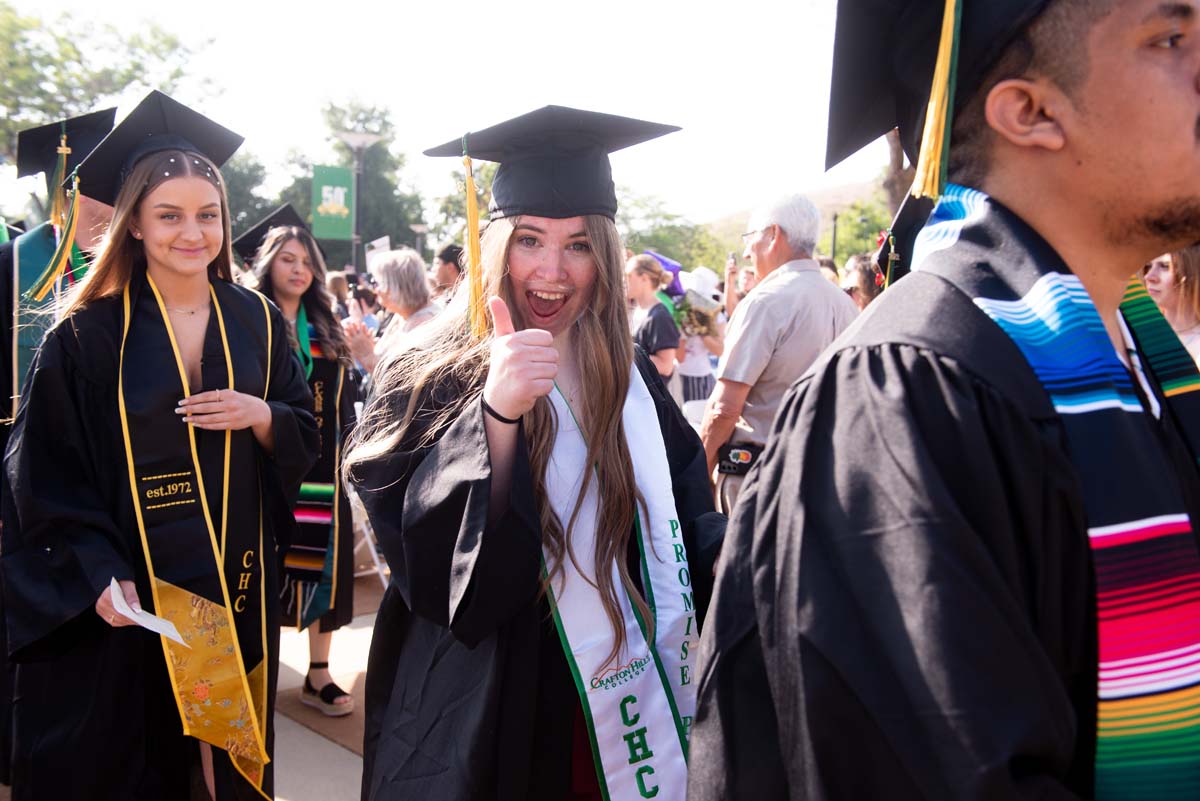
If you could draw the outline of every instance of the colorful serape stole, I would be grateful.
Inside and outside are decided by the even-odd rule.
[[[297,628],[304,629],[329,609],[332,598],[333,549],[327,543],[317,546],[306,537],[300,542],[292,542],[285,557],[285,567],[295,595],[291,605]],[[333,524],[334,505],[336,501],[336,486],[331,483],[306,483],[301,484],[299,500],[294,512],[297,523],[304,529],[329,532]]]
[[[1174,421],[1183,434],[1195,459],[1200,463],[1200,374],[1192,357],[1180,341],[1148,293],[1140,277],[1134,277],[1127,288],[1121,309],[1147,366],[1161,387]]]
[[[1176,481],[1179,463],[1167,453],[1128,370],[1118,356],[1097,311],[1081,282],[1033,230],[984,194],[952,184],[917,240],[917,268],[941,275],[963,290],[1013,340],[1046,390],[1066,430],[1071,456],[1083,489],[1096,582],[1099,659],[1095,799],[1200,799],[1200,549]],[[1194,364],[1142,291],[1128,292],[1122,314],[1138,347],[1130,353],[1132,363],[1154,373],[1167,398],[1164,414],[1170,413],[1191,447],[1197,443],[1189,434],[1200,422],[1191,404],[1200,381]],[[996,243],[1003,243],[1003,264],[997,265]]]
[[[298,531],[284,559],[286,583],[283,589],[284,619],[302,630],[333,609],[337,591],[338,543],[342,532],[338,512],[340,493],[336,481],[340,466],[341,398],[345,369],[337,359],[326,358],[315,331],[303,314],[298,316],[298,328],[304,335],[298,337],[302,346],[307,344],[310,357],[306,362],[309,383],[314,399],[314,414],[321,438],[321,455],[301,487],[299,501],[294,511]]]

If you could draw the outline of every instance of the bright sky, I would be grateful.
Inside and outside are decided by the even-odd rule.
[[[17,10],[51,19],[63,10],[74,18],[99,20],[132,31],[149,19],[191,44],[213,40],[191,63],[189,74],[207,77],[216,91],[204,97],[185,84],[174,96],[247,137],[244,146],[271,170],[270,190],[277,190],[288,180],[283,169],[288,152],[299,149],[320,163],[331,153],[320,111],[325,102],[355,99],[389,108],[398,133],[393,149],[408,157],[403,179],[425,196],[427,214],[434,211],[433,199],[456,191],[449,177],[454,160],[426,158],[419,151],[552,102],[679,125],[683,131],[613,155],[615,181],[638,194],[661,197],[667,209],[703,223],[780,194],[859,182],[876,177],[886,161],[886,148],[879,142],[825,175],[823,166],[835,0],[741,0],[719,4],[649,0],[478,2],[474,0],[407,0],[398,4],[349,0],[321,4],[215,0],[203,4],[137,0],[16,0]],[[141,97],[120,97],[120,119]],[[0,199],[12,203],[12,183],[8,190]],[[30,180],[17,196],[38,185]]]

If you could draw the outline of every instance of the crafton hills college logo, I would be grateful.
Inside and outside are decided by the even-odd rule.
[[[651,657],[647,655],[643,657],[636,657],[625,665],[606,669],[590,679],[590,690],[606,690],[621,686],[644,672],[651,664]]]

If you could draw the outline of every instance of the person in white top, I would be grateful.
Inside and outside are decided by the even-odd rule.
[[[1179,338],[1194,360],[1200,365],[1200,246],[1193,246],[1184,250],[1160,256],[1144,267],[1144,280],[1148,291]]]

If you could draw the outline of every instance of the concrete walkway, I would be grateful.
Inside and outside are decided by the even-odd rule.
[[[360,791],[362,760],[360,756],[283,715],[275,716],[275,780],[277,801],[357,801]],[[331,652],[331,672],[336,676],[365,671],[375,614],[356,616],[351,623],[334,634]],[[302,686],[308,662],[308,634],[285,628],[281,636],[279,691]]]
[[[362,759],[355,753],[320,735],[284,715],[275,715],[275,767],[276,801],[359,801]],[[375,617],[374,613],[354,618],[350,625],[335,633],[331,658],[332,671],[336,676],[365,671]],[[308,662],[308,634],[285,628],[281,636],[280,690],[302,686]],[[11,789],[0,784],[0,801],[10,801]]]

